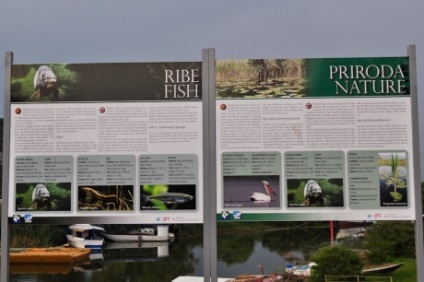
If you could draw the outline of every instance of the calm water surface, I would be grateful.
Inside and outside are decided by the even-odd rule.
[[[65,282],[69,281],[76,282],[92,281],[107,282],[117,282],[121,281],[130,282],[140,281],[147,282],[169,282],[179,276],[203,276],[203,246],[202,238],[177,239],[164,245],[139,245],[135,243],[131,245],[119,245],[120,243],[106,245],[101,254],[96,254],[93,259],[82,265],[57,268],[50,266],[27,267],[23,266],[17,267],[11,266],[10,281],[23,282],[52,282],[56,281]],[[286,262],[300,262],[307,261],[312,253],[319,248],[330,244],[329,228],[305,228],[301,227],[271,232],[245,232],[241,234],[219,235],[218,240],[218,276],[231,278],[241,274],[256,274],[260,273],[259,265],[262,265],[266,273],[272,273],[282,269]]]

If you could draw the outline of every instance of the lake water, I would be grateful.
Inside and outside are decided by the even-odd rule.
[[[136,244],[131,245],[109,244],[104,247],[101,253],[94,255],[92,260],[82,265],[58,269],[51,266],[21,267],[11,266],[10,281],[23,282],[52,282],[57,281],[64,282],[68,281],[77,282],[91,281],[108,282],[117,282],[121,281],[130,282],[140,281],[147,282],[169,282],[179,276],[203,276],[203,245],[202,238],[177,238],[172,242],[161,244]],[[281,230],[270,232],[258,232],[258,228],[252,225],[251,229],[241,233],[218,236],[218,276],[231,278],[241,274],[260,274],[259,264],[263,266],[265,273],[272,273],[282,269],[286,262],[298,262],[307,261],[313,252],[319,248],[330,244],[329,227],[316,228],[306,228],[306,224],[299,224],[299,226],[286,230]]]

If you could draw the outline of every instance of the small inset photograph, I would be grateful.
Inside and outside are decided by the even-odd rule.
[[[218,60],[216,63],[216,96],[220,99],[250,99],[301,98],[308,95],[309,83],[307,77],[307,60],[298,58],[294,59],[259,59],[237,60]]]
[[[16,201],[15,199],[16,206],[15,211],[71,211],[71,183],[17,183],[16,186]]]
[[[134,211],[134,186],[130,185],[102,185],[100,186],[78,186],[78,210],[81,211]]]
[[[288,207],[344,207],[343,186],[343,178],[338,178],[336,179],[287,179],[287,201]]]
[[[15,102],[42,102],[66,100],[69,95],[74,91],[74,88],[79,79],[78,74],[65,64],[50,64],[48,65],[21,65],[13,67],[11,83],[12,85],[11,100]]]
[[[196,210],[196,185],[194,184],[175,185],[159,184],[147,184],[145,185],[141,185],[140,190],[141,190],[140,195],[141,210]]]
[[[223,183],[224,207],[227,208],[241,208],[245,207],[264,208],[276,208],[281,206],[280,193],[280,175],[257,175],[255,176],[249,175],[243,176],[224,176]]]
[[[408,185],[407,177],[408,173],[407,166],[407,157],[405,152],[393,152],[389,153],[379,153],[379,172],[380,194],[380,200],[381,206],[408,206]]]

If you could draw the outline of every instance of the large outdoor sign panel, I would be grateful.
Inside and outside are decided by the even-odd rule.
[[[217,162],[217,220],[284,220],[291,221],[326,220],[415,220],[414,188],[411,107],[411,98],[409,88],[408,57],[386,57],[381,58],[230,60],[217,61],[216,78]]]
[[[201,223],[203,219],[202,201],[203,197],[203,165],[201,62],[196,62],[172,63],[71,64],[12,65],[11,94],[9,187],[9,218],[14,222],[42,222],[56,218],[59,223],[63,218],[100,219],[112,223]]]

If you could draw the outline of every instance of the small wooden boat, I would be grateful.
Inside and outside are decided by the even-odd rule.
[[[173,282],[202,282],[204,281],[204,277],[196,276],[180,276],[170,281]],[[218,282],[231,282],[232,280],[233,279],[225,278],[218,278]]]
[[[403,263],[399,263],[395,264],[391,264],[383,265],[375,267],[364,269],[362,270],[362,274],[366,274],[383,273],[387,273],[395,271],[397,269],[403,265]]]
[[[273,282],[282,282],[284,281],[284,277],[280,275],[276,275],[272,274],[270,275],[238,275],[236,278],[227,280],[226,282]]]

